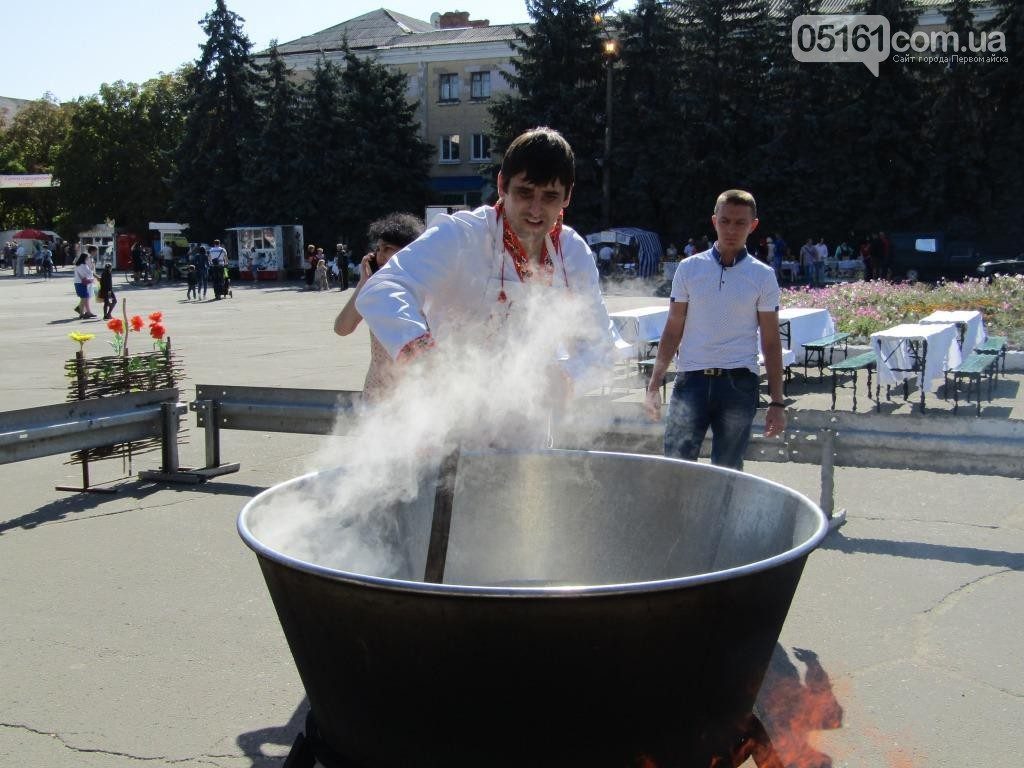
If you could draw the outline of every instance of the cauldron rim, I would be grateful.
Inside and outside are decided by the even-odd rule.
[[[247,546],[260,557],[308,574],[364,587],[390,591],[481,598],[579,597],[621,595],[681,589],[748,576],[805,557],[819,545],[828,532],[828,520],[818,506],[802,493],[771,480],[755,477],[756,482],[775,487],[784,494],[805,502],[818,516],[818,525],[814,533],[798,545],[771,557],[728,569],[661,580],[596,585],[527,587],[431,583],[375,576],[336,569],[295,558],[273,549],[258,539],[249,529],[246,518],[250,511],[259,507],[266,497],[300,485],[318,476],[338,471],[340,466],[310,472],[267,488],[246,503],[237,518],[237,531]],[[728,468],[667,457],[624,452],[551,449],[540,449],[531,451],[509,451],[513,454],[559,454],[614,456],[635,460],[665,462],[700,466],[703,471],[732,474],[750,478],[754,476]]]

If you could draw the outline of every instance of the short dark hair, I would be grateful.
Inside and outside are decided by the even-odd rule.
[[[525,180],[534,185],[546,185],[558,180],[564,185],[567,195],[573,188],[575,177],[575,163],[573,150],[566,139],[557,131],[549,127],[542,126],[531,129],[518,136],[510,145],[504,155],[501,165],[501,173],[506,186],[513,177],[525,171]]]
[[[424,232],[424,222],[419,218],[409,213],[393,213],[372,222],[369,226],[367,235],[369,241],[372,245],[379,241],[383,241],[399,248],[404,248],[419,237]]]
[[[757,209],[755,200],[752,194],[744,190],[736,189],[730,189],[720,194],[716,200],[714,212],[717,215],[721,206],[726,204],[743,205],[749,207],[752,213],[752,218],[757,218]]]

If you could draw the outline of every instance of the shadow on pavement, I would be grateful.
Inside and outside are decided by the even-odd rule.
[[[169,485],[135,480],[116,485],[117,492],[112,494],[102,494],[83,492],[75,493],[46,504],[22,516],[5,521],[0,521],[0,537],[7,531],[20,528],[27,530],[46,524],[64,520],[75,513],[85,512],[99,509],[105,504],[127,498],[139,500],[144,499],[156,493],[169,490],[186,491],[251,498],[264,491],[266,487],[235,483],[207,483],[196,485]]]
[[[243,733],[238,736],[236,742],[246,757],[252,761],[252,768],[265,768],[281,766],[282,761],[281,757],[272,757],[264,753],[263,746],[268,745],[291,748],[297,735],[303,730],[306,716],[309,710],[308,699],[303,698],[286,725],[275,727],[265,728]]]
[[[802,680],[800,671],[781,644],[777,643],[755,706],[755,712],[761,720],[783,765],[804,768],[830,768],[834,765],[831,757],[817,750],[811,743],[811,735],[817,731],[842,728],[843,708],[835,697],[829,677],[812,650],[793,648],[793,657],[805,666]]]
[[[872,554],[928,560],[937,560],[1020,570],[1024,570],[1024,553],[966,547],[877,539],[848,538],[837,532],[821,543],[821,549],[835,550],[848,554]]]

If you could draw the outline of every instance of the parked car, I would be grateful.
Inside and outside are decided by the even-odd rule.
[[[1008,259],[982,262],[977,268],[977,273],[983,277],[990,278],[998,274],[1007,275],[1024,275],[1024,258]]]
[[[929,281],[944,278],[959,280],[976,275],[976,268],[983,262],[994,258],[993,254],[983,252],[982,248],[974,242],[959,240],[947,240],[943,233],[933,232],[918,233],[893,233],[889,235],[890,245],[890,267],[892,279],[910,281],[925,280]]]

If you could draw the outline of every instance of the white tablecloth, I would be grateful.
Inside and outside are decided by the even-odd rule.
[[[652,343],[660,341],[668,315],[669,310],[668,306],[650,306],[640,308],[608,313],[623,340],[630,343]]]
[[[974,310],[958,310],[956,311],[937,311],[920,320],[919,323],[926,324],[936,323],[943,324],[953,324],[964,327],[962,349],[964,356],[971,354],[976,347],[987,339],[987,334],[981,312]]]
[[[916,323],[899,325],[871,335],[872,350],[876,353],[878,381],[880,385],[895,385],[915,375],[912,371],[895,369],[911,369],[913,362],[908,345],[908,341],[927,341],[924,370],[919,379],[920,386],[924,389],[929,389],[935,380],[944,378],[944,371],[959,364],[961,359],[957,328],[954,324]]]
[[[805,308],[784,308],[779,311],[779,322],[789,321],[790,327],[790,336],[788,345],[784,337],[783,342],[784,346],[796,351],[802,351],[803,344],[831,335],[836,332],[834,320],[827,309]]]

